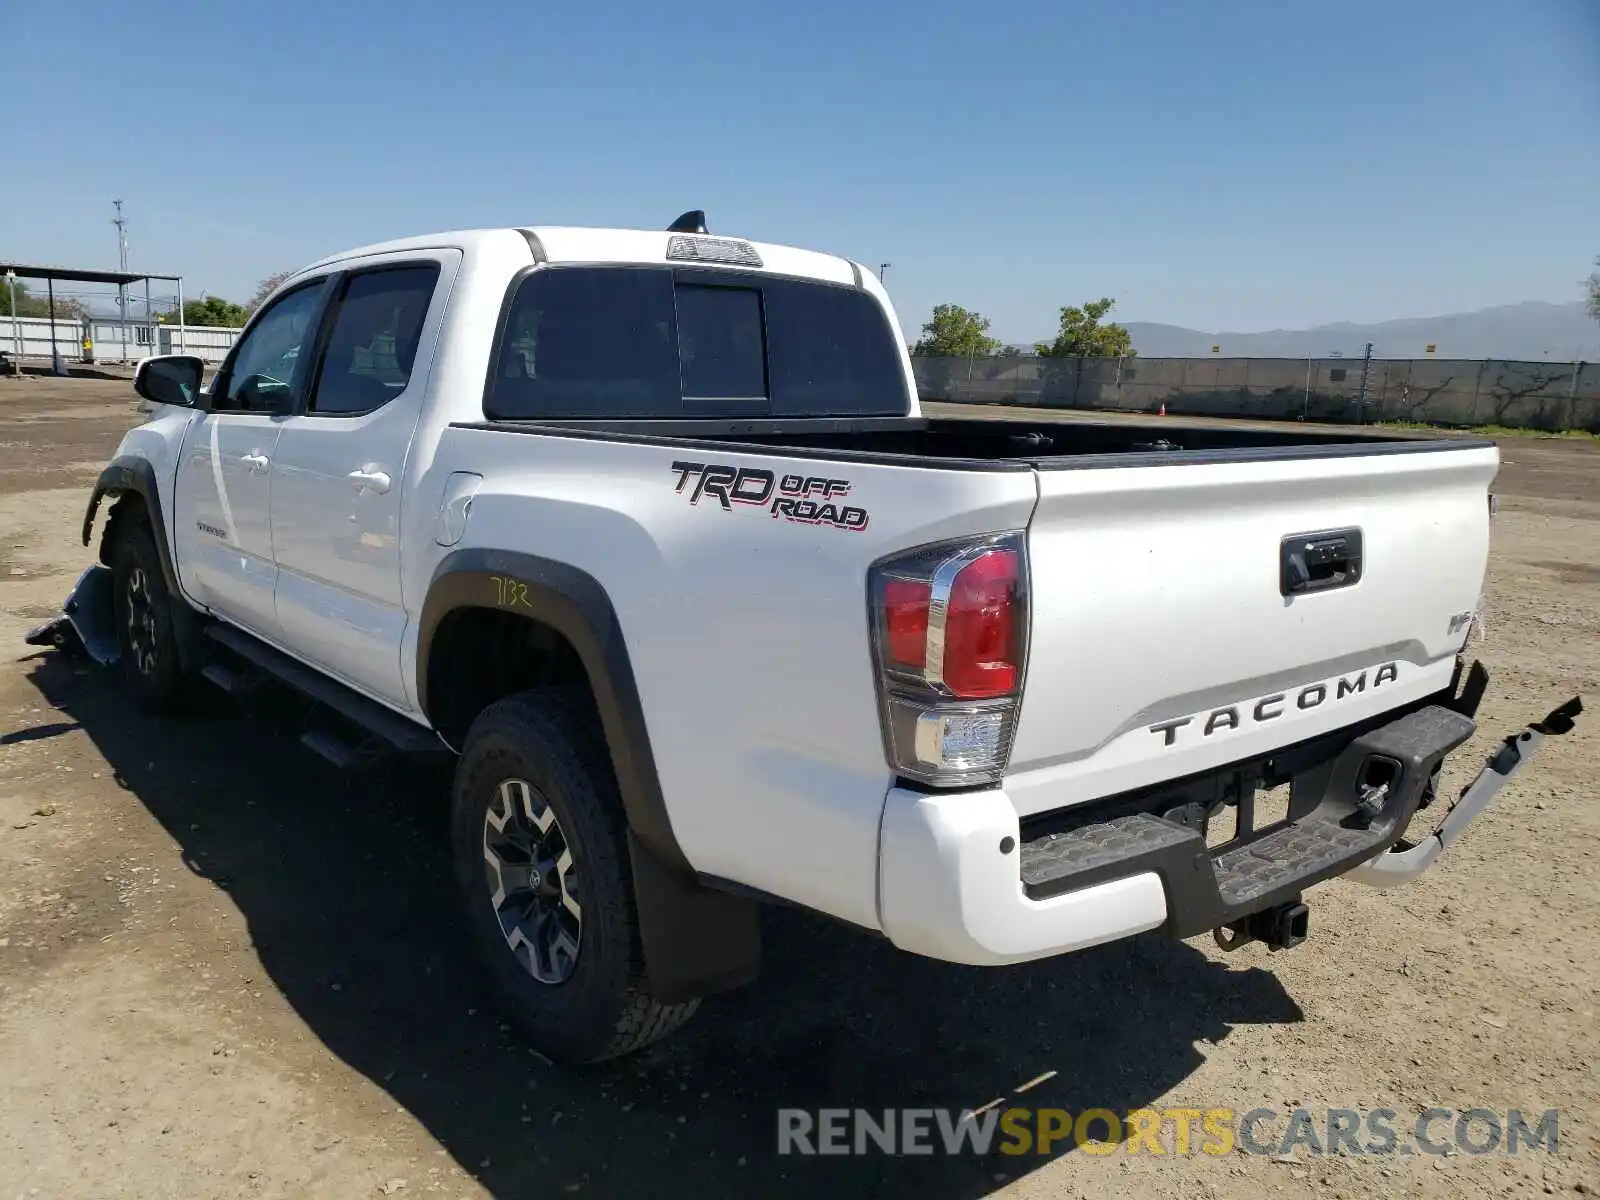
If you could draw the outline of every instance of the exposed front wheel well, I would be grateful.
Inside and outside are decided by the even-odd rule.
[[[120,530],[135,522],[150,526],[150,516],[143,497],[136,490],[109,494],[107,498],[112,500],[102,532],[98,553],[99,561],[108,567],[113,564],[115,549]]]
[[[503,698],[534,688],[579,686],[593,699],[586,671],[576,649],[558,630],[538,620],[495,609],[468,606],[446,613],[434,634],[428,655],[426,696],[429,720],[450,745],[460,748],[474,719],[489,706]]]
[[[205,663],[199,641],[203,618],[180,593],[176,572],[168,554],[158,501],[135,487],[105,489],[97,492],[86,515],[82,540],[86,546],[92,535],[93,522],[102,498],[111,501],[102,532],[98,552],[99,561],[106,567],[115,569],[120,547],[131,539],[148,545],[154,572],[161,578],[161,606],[166,614],[162,620],[170,622],[170,635],[177,668],[186,675],[197,675]]]

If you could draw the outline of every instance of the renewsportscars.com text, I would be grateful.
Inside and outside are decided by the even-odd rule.
[[[1391,1109],[1321,1109],[1141,1108],[1119,1114],[1103,1107],[1074,1112],[1056,1108],[993,1108],[979,1113],[947,1109],[780,1109],[776,1115],[779,1155],[1052,1155],[1074,1148],[1087,1154],[1224,1155],[1235,1152],[1271,1156],[1291,1154],[1377,1156],[1514,1154],[1531,1151],[1556,1153],[1558,1142],[1558,1111],[1429,1108],[1414,1116]]]

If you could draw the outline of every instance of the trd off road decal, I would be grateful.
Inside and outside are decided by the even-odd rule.
[[[857,533],[868,528],[869,514],[861,507],[838,503],[851,492],[852,484],[847,480],[787,473],[781,475],[766,469],[676,461],[671,468],[677,475],[675,491],[681,494],[688,490],[690,503],[697,506],[705,496],[715,499],[726,512],[738,505],[766,508],[771,517],[804,524],[825,525]]]

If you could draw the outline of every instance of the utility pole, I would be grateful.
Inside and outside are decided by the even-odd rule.
[[[53,277],[47,275],[47,309],[49,320],[52,351],[52,374],[59,376],[66,376],[67,372],[57,346],[57,335],[55,305],[53,289]]]
[[[113,202],[116,215],[111,222],[117,227],[119,243],[119,270],[125,274],[128,270],[128,245],[126,235],[127,221],[123,214],[123,201],[116,198]],[[127,361],[127,307],[126,282],[118,282],[118,304],[121,333],[122,360]]]
[[[16,275],[14,269],[7,269],[6,276],[9,285],[11,317],[15,350],[15,357],[12,364],[14,375],[20,376],[24,345],[16,308]]]
[[[879,265],[880,285],[883,285],[886,272],[893,264],[889,263],[882,263]]]

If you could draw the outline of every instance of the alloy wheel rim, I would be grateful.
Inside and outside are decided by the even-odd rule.
[[[130,571],[125,590],[128,643],[129,652],[137,669],[142,675],[149,676],[154,672],[156,662],[157,636],[154,606],[150,597],[148,577],[143,567],[135,565]]]
[[[579,900],[579,878],[569,843],[550,803],[529,781],[513,778],[502,781],[484,816],[483,841],[485,876],[491,908],[507,946],[524,970],[539,982],[554,986],[568,981],[576,967],[582,939],[582,910]]]

